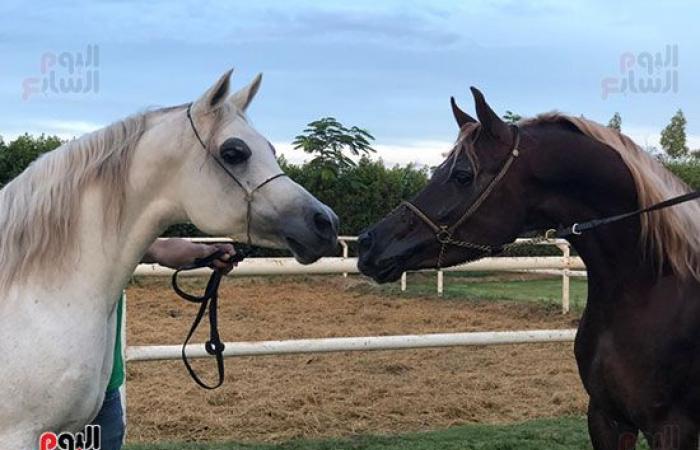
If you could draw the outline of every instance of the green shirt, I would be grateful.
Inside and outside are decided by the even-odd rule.
[[[113,367],[109,382],[107,387],[107,391],[118,389],[123,385],[125,377],[122,350],[121,334],[124,299],[123,294],[117,305],[117,325],[115,343],[113,361]]]

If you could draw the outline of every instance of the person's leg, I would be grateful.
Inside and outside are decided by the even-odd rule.
[[[122,446],[125,430],[125,425],[123,419],[123,413],[119,389],[115,389],[107,391],[104,402],[98,414],[92,423],[101,427],[101,450],[120,450]]]

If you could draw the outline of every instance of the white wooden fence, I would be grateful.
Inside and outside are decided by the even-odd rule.
[[[408,349],[414,348],[504,344],[572,341],[576,330],[535,330],[528,331],[484,332],[337,338],[252,342],[226,342],[226,357],[301,353]],[[558,270],[562,276],[562,309],[564,313],[569,312],[569,278],[571,270],[585,268],[580,258],[571,256],[568,242],[560,240],[554,240],[541,245],[555,245],[563,252],[561,257],[507,257],[487,258],[466,264],[444,269],[451,272],[468,271],[509,271]],[[271,275],[278,274],[340,274],[357,273],[357,258],[349,257],[348,243],[357,239],[353,237],[340,237],[343,257],[324,258],[313,264],[301,265],[292,258],[250,258],[243,261],[229,276]],[[180,346],[125,346],[126,361],[138,361],[176,359],[180,358]],[[172,270],[156,265],[141,264],[135,272],[135,276],[167,276],[172,274]],[[191,344],[188,353],[194,358],[208,356],[204,350],[203,344]],[[182,273],[183,277],[209,275],[211,269],[200,269]],[[444,286],[443,271],[437,271],[437,294],[442,294]],[[192,240],[202,242],[222,242],[228,239],[214,238],[192,238]],[[401,280],[402,291],[406,289],[406,273]]]
[[[470,263],[456,266],[437,271],[437,294],[442,295],[444,291],[444,272],[494,271],[545,271],[560,274],[562,281],[562,313],[568,313],[570,309],[570,279],[573,271],[579,271],[586,268],[580,258],[571,256],[569,243],[564,240],[551,240],[537,245],[554,245],[562,252],[562,256],[534,257],[506,257],[486,258]],[[341,274],[346,277],[350,273],[359,273],[357,266],[357,258],[349,256],[349,248],[348,243],[356,241],[357,237],[341,236],[339,240],[342,250],[342,257],[323,258],[315,263],[308,265],[302,265],[293,258],[250,258],[243,261],[228,276],[291,275],[307,274]],[[167,276],[172,274],[172,270],[158,265],[141,264],[136,270],[135,276]],[[182,276],[207,276],[211,271],[205,268],[182,273]],[[231,241],[226,238],[190,238],[198,242],[218,242]],[[407,272],[401,276],[401,290],[405,292],[407,284]],[[527,239],[520,239],[519,243],[528,243]]]

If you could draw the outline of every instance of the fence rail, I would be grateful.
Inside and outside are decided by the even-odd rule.
[[[562,256],[528,257],[506,257],[486,258],[473,262],[439,270],[430,269],[421,272],[436,272],[436,288],[438,296],[444,294],[444,272],[497,271],[555,271],[562,278],[562,313],[568,313],[570,309],[570,276],[581,276],[580,270],[585,270],[585,266],[580,258],[571,256],[569,243],[565,240],[557,239],[537,243],[537,245],[554,245],[562,252]],[[272,258],[249,258],[243,261],[228,275],[233,277],[237,276],[339,274],[346,276],[350,273],[359,273],[357,266],[357,258],[349,256],[349,243],[357,241],[357,236],[340,236],[338,239],[342,249],[342,257],[327,257],[309,265],[302,265],[293,258],[288,257]],[[135,276],[168,276],[172,274],[172,270],[158,265],[140,264],[135,271]],[[182,273],[182,276],[207,276],[211,271],[205,268]],[[228,238],[187,238],[197,242],[233,242]],[[400,283],[401,290],[405,291],[407,287],[407,273],[403,273]],[[525,244],[532,241],[519,238],[517,242]],[[572,271],[580,272],[574,275]]]
[[[575,334],[575,329],[563,330],[546,330],[456,333],[417,335],[377,336],[253,342],[231,342],[226,344],[225,356],[230,357],[329,352],[409,349],[415,348],[439,347],[573,341]],[[554,240],[537,245],[555,245],[563,252],[562,256],[526,257],[505,257],[487,258],[437,271],[437,293],[442,294],[444,286],[443,272],[484,271],[559,271],[562,276],[562,309],[564,313],[569,312],[569,279],[571,271],[586,269],[581,258],[571,256],[568,242],[560,240]],[[339,274],[358,273],[357,258],[348,256],[348,242],[356,241],[356,237],[340,237],[344,257],[324,258],[310,265],[302,265],[293,258],[250,258],[241,262],[228,276],[286,275],[297,274]],[[140,361],[174,359],[180,358],[180,346],[129,346],[125,348],[126,360],[131,361]],[[170,276],[174,270],[157,265],[140,264],[134,274],[138,276]],[[188,347],[188,354],[193,358],[208,357],[202,344],[193,344]],[[205,276],[211,274],[211,269],[204,268],[185,272],[181,276]],[[199,242],[214,242],[231,241],[225,238],[189,238]],[[406,273],[401,278],[402,291],[406,289]]]
[[[445,333],[414,335],[375,336],[284,340],[252,342],[233,342],[225,343],[224,357],[241,357],[312,353],[394,350],[464,346],[475,346],[559,342],[569,342],[575,339],[576,329],[563,329],[561,330],[538,330],[483,332]],[[158,345],[156,346],[130,346],[126,348],[126,361],[147,361],[181,359],[181,345]],[[210,357],[202,344],[193,344],[187,346],[187,356],[192,359]]]

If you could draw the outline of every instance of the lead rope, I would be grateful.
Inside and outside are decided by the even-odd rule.
[[[222,385],[225,373],[223,355],[225,347],[219,336],[218,327],[218,290],[221,280],[225,273],[219,269],[214,269],[211,275],[203,294],[199,296],[191,294],[181,289],[178,284],[178,276],[181,272],[212,266],[210,265],[226,253],[220,250],[204,258],[195,260],[192,264],[177,269],[172,276],[171,283],[174,290],[184,300],[201,305],[182,346],[181,355],[186,368],[189,374],[198,385],[209,390],[215,389]],[[186,353],[186,347],[207,312],[209,320],[209,339],[205,344],[205,351],[210,355],[215,356],[216,360],[218,379],[217,383],[213,385],[206,384],[195,372],[190,363]],[[239,262],[245,259],[243,255],[236,254],[231,258],[230,262]]]
[[[177,269],[172,275],[171,284],[175,292],[184,300],[201,305],[182,346],[181,354],[183,362],[191,378],[201,387],[210,390],[216,389],[223,384],[225,373],[223,352],[225,348],[218,331],[218,290],[222,279],[225,274],[222,270],[214,268],[203,294],[198,296],[186,292],[178,286],[178,275],[182,272],[211,266],[213,262],[223,256],[224,252],[219,250],[205,258],[197,259],[191,264]],[[186,348],[193,335],[207,312],[209,321],[209,339],[205,344],[205,351],[216,358],[218,381],[213,385],[208,385],[196,374],[187,357]],[[281,172],[268,178],[251,190],[247,189],[227,168],[222,162],[207,150],[207,146],[201,137],[194,123],[191,113],[191,102],[187,108],[187,117],[194,133],[202,147],[237,185],[244,191],[246,200],[246,236],[248,245],[252,246],[251,226],[252,214],[252,203],[255,193],[269,182],[287,175]],[[229,261],[234,263],[242,261],[248,254],[240,249]]]

